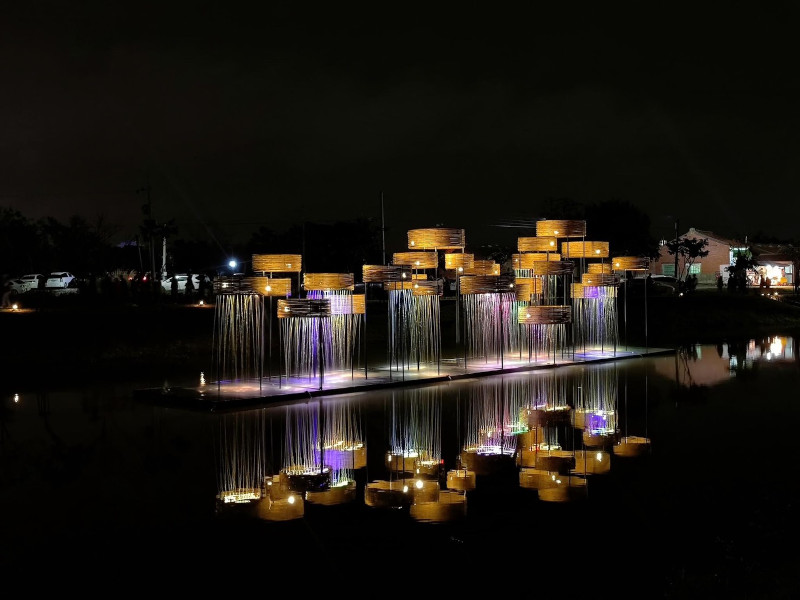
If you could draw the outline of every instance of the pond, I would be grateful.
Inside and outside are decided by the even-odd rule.
[[[289,577],[297,592],[374,584],[407,587],[432,583],[438,592],[463,591],[480,582],[570,596],[580,590],[665,596],[724,593],[729,597],[782,597],[797,586],[798,550],[789,532],[796,528],[798,389],[800,374],[797,339],[776,336],[737,344],[695,345],[662,355],[311,399],[229,412],[195,411],[134,401],[131,391],[149,382],[131,381],[69,389],[12,390],[2,396],[2,563],[6,572],[34,567],[90,574],[96,584],[115,583],[119,573],[134,567],[140,574],[130,581],[144,585],[156,567],[163,576],[208,592],[261,589],[269,578]],[[322,579],[302,577],[322,570]]]

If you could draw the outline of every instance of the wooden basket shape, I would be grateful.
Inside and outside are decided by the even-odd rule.
[[[296,254],[252,254],[252,268],[254,272],[300,272],[302,269],[302,255]]]

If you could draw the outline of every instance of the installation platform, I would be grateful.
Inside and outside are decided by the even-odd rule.
[[[232,410],[284,403],[315,397],[337,395],[395,387],[425,385],[478,377],[620,360],[654,355],[675,353],[675,349],[622,347],[613,349],[577,351],[544,357],[532,358],[507,355],[489,360],[475,358],[443,359],[435,363],[366,367],[318,373],[310,376],[290,376],[274,373],[257,378],[242,380],[201,381],[196,385],[179,387],[165,386],[134,390],[134,399],[151,404],[207,411]]]

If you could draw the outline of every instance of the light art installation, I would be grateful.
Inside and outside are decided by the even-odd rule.
[[[426,228],[422,229],[412,229],[408,231],[408,245],[409,249],[430,249],[434,250],[463,249],[465,246],[465,233],[463,229],[445,228]]]

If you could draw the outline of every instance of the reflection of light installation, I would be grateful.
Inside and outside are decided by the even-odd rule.
[[[487,382],[478,382],[470,388],[470,395],[465,411],[464,434],[460,457],[460,466],[479,475],[489,475],[498,471],[514,469],[514,459],[517,447],[517,436],[526,429],[520,420],[520,397],[512,394],[506,394],[504,378],[495,381]]]
[[[256,504],[256,516],[262,519],[270,521],[285,521],[303,518],[305,507],[302,494],[290,488],[287,478],[282,475],[275,475],[265,480],[266,497]]]
[[[350,399],[342,400],[329,399],[321,404],[322,435],[321,444],[314,442],[314,463],[320,465],[325,464],[330,470],[330,485],[328,489],[320,490],[307,490],[306,499],[309,503],[329,505],[336,504],[354,500],[357,488],[354,471],[366,467],[366,448],[361,431],[361,426],[353,403]]]
[[[451,489],[438,491],[435,500],[415,500],[410,509],[410,516],[416,520],[422,522],[428,522],[437,523],[457,520],[465,517],[467,512],[467,498],[465,493]]]
[[[321,424],[321,414],[320,403],[290,405],[286,407],[284,441],[283,466],[280,472],[280,480],[286,483],[288,489],[304,495],[308,492],[323,491],[330,489],[333,475],[331,466],[327,462],[327,457],[322,449]]]
[[[387,468],[392,479],[409,475],[420,478],[431,477],[438,477],[441,461],[441,391],[437,388],[425,388],[406,391],[399,396],[392,393],[391,445],[386,457]]]
[[[267,468],[267,455],[265,449],[265,411],[260,410],[219,415],[216,439],[217,485],[218,493],[216,497],[218,510],[227,510],[228,506],[248,504],[261,500],[263,493],[262,487]]]
[[[617,412],[618,388],[618,378],[616,365],[601,365],[588,368],[584,372],[583,379],[578,389],[577,405],[574,414],[575,427],[582,431],[583,446],[590,448],[610,447],[615,441],[618,433]]]
[[[625,414],[624,433],[613,446],[612,450],[615,455],[623,457],[638,457],[643,455],[649,453],[651,446],[651,441],[647,435],[647,407],[648,378],[645,373],[645,393],[644,402],[645,424],[645,436],[628,435],[628,418],[629,412],[628,405],[627,380],[625,385],[624,396]]]

